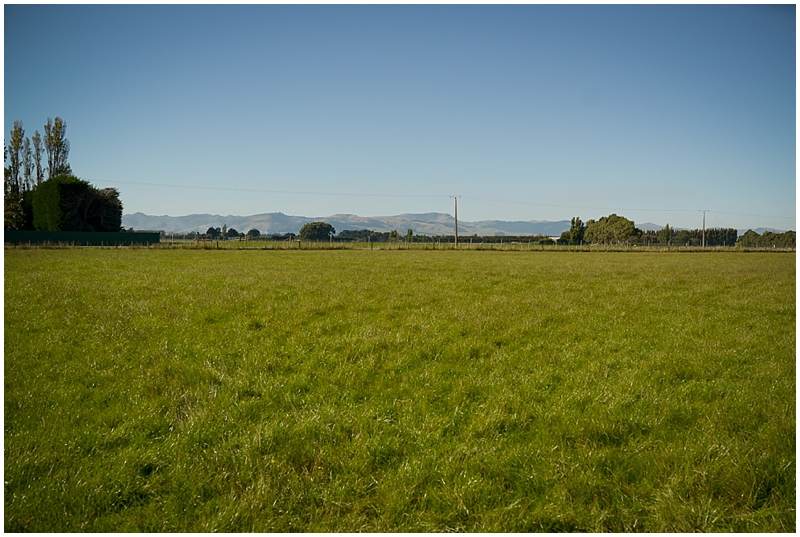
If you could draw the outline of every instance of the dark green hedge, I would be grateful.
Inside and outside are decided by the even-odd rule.
[[[31,227],[37,231],[120,232],[121,228],[122,206],[116,189],[96,189],[89,183],[71,175],[62,175],[50,179],[37,186],[31,193],[30,207],[32,212]]]
[[[4,242],[10,244],[29,244],[33,245],[48,244],[64,244],[88,246],[114,246],[155,244],[160,242],[160,234],[156,232],[57,232],[35,231],[4,231]]]

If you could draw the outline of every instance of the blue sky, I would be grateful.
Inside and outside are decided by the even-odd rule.
[[[452,195],[459,195],[459,219],[550,220],[597,218],[615,212],[636,221],[695,228],[701,226],[701,209],[708,209],[707,226],[796,228],[796,19],[794,6],[280,6],[86,6],[5,5],[5,138],[16,120],[22,120],[29,136],[56,115],[66,120],[73,172],[97,186],[119,188],[126,213],[183,215],[192,213],[249,214],[272,212],[309,216],[353,213],[366,216],[453,211]]]

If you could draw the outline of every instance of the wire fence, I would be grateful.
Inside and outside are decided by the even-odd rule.
[[[613,245],[609,244],[575,245],[545,244],[534,242],[468,242],[460,241],[457,245],[453,242],[380,242],[354,241],[350,242],[322,241],[317,242],[296,240],[286,241],[242,240],[211,240],[171,239],[168,235],[162,238],[159,247],[164,248],[247,250],[357,250],[390,251],[412,250],[419,251],[492,251],[515,252],[746,252],[795,252],[796,248],[785,248],[772,246],[756,247],[729,246],[661,245]]]

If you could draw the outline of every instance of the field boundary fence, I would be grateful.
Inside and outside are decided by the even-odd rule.
[[[296,240],[288,241],[242,240],[215,240],[171,239],[168,235],[164,235],[159,246],[168,248],[257,250],[356,250],[395,251],[404,250],[455,251],[552,252],[795,252],[796,248],[751,247],[733,246],[705,246],[627,245],[563,245],[515,242],[502,243],[492,242],[459,242],[458,246],[451,242],[403,242],[321,241],[317,242]]]
[[[4,231],[4,241],[5,245],[24,246],[116,246],[151,245],[160,243],[160,234],[156,232],[59,232],[37,231]]]

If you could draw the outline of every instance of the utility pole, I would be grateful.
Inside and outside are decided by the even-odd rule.
[[[455,207],[454,211],[455,225],[455,247],[457,250],[458,246],[458,229],[457,206],[457,200],[462,196],[458,195],[460,196],[450,196],[453,200],[454,198]]]
[[[703,217],[702,218],[702,247],[705,248],[705,215],[708,210],[702,210]]]

